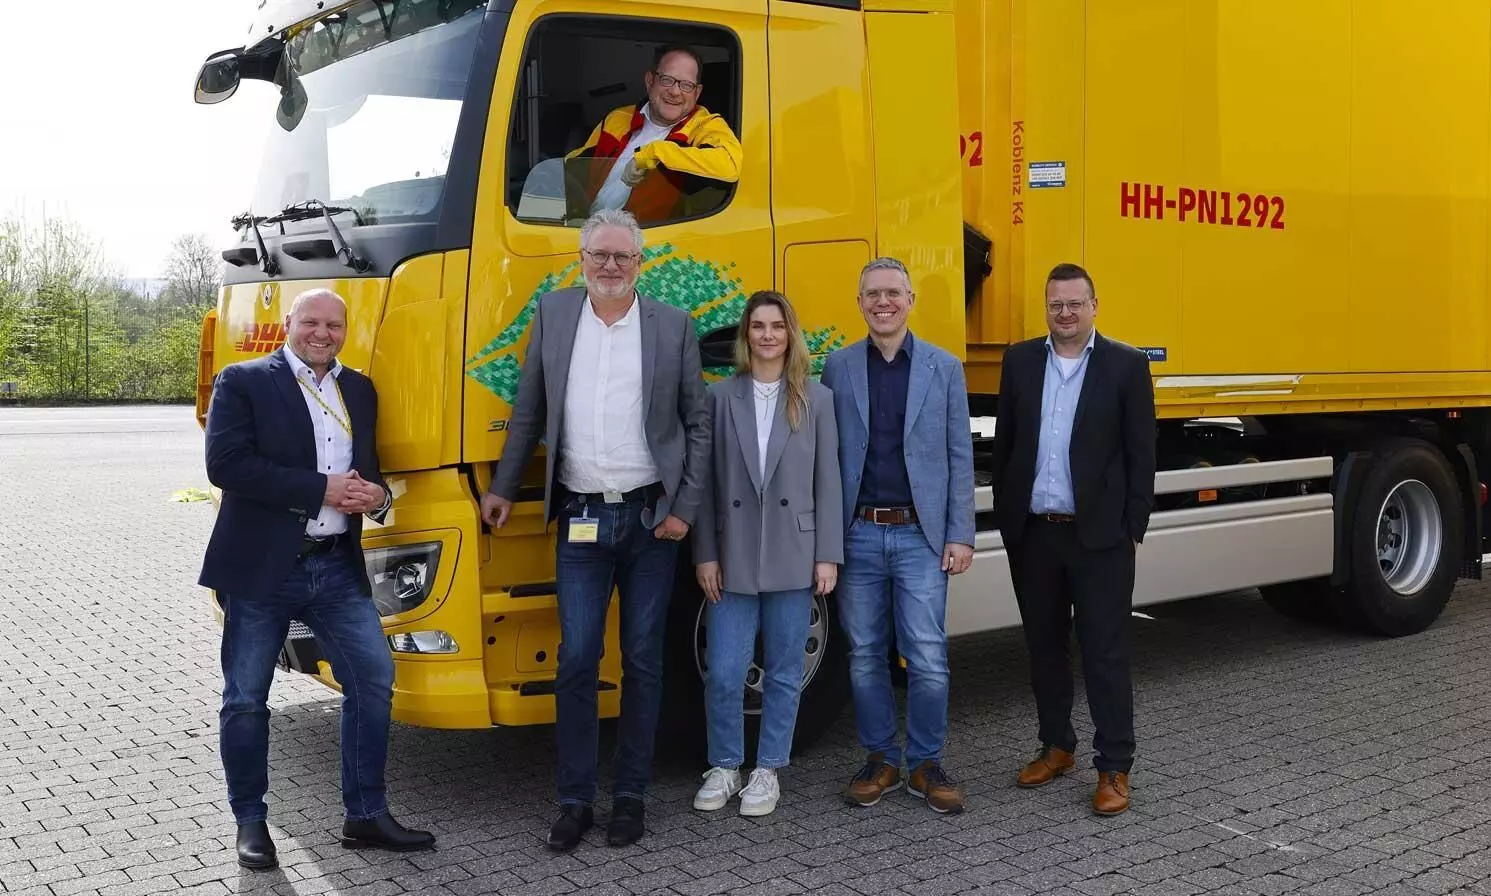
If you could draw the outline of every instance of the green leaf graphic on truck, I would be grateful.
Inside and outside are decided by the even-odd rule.
[[[732,276],[734,263],[723,265],[689,256],[678,257],[672,244],[664,243],[644,249],[638,288],[642,294],[686,311],[693,317],[699,337],[720,328],[735,326],[743,312],[748,294],[739,278]],[[529,327],[540,297],[553,289],[584,285],[578,260],[543,278],[513,321],[464,363],[467,374],[510,405],[514,401],[523,357],[517,346]],[[827,353],[844,345],[845,337],[830,326],[804,333],[813,361],[812,372],[816,377]],[[732,371],[727,367],[705,368],[709,379],[725,376]]]

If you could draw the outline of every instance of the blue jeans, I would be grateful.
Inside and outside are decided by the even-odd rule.
[[[267,814],[269,715],[267,700],[279,652],[284,645],[290,621],[298,619],[310,627],[343,692],[340,741],[343,803],[347,819],[373,818],[387,811],[384,776],[394,676],[393,661],[377,610],[359,578],[351,555],[341,547],[298,561],[282,585],[265,600],[244,600],[222,595],[225,615],[221,646],[224,685],[220,718],[220,747],[230,804],[238,824],[264,820]]]
[[[881,525],[856,518],[846,535],[844,568],[838,586],[838,611],[849,642],[852,687],[859,740],[868,753],[883,752],[886,762],[900,767],[902,753],[897,741],[896,706],[890,675],[892,625],[897,649],[907,662],[908,680],[905,759],[908,770],[925,760],[940,762],[946,733],[949,679],[945,617],[948,575],[941,569],[941,554],[930,547],[919,524]]]
[[[561,635],[556,682],[557,790],[560,804],[590,805],[596,794],[598,739],[597,687],[607,612],[614,587],[619,592],[622,663],[621,712],[614,766],[613,795],[642,799],[649,784],[661,698],[664,645],[668,607],[674,586],[677,543],[658,539],[639,519],[645,503],[640,499],[617,504],[589,503],[589,516],[599,524],[595,543],[570,543],[569,520],[579,516],[585,504],[571,497],[560,508],[556,562],[557,598]]]
[[[747,672],[754,657],[758,628],[762,637],[764,676],[762,683],[763,698],[756,767],[774,769],[788,766],[804,673],[806,640],[809,632],[813,599],[811,587],[792,591],[768,592],[758,595],[723,592],[719,602],[707,605],[706,700],[709,760],[713,767],[736,769],[744,763],[743,703]]]

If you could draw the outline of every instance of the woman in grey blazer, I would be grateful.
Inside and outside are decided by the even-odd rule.
[[[776,770],[788,764],[796,721],[814,595],[826,595],[834,589],[843,555],[843,514],[833,397],[827,388],[809,379],[809,353],[794,310],[781,293],[763,290],[750,296],[736,337],[736,375],[710,386],[711,471],[694,529],[694,555],[699,583],[709,601],[706,613],[706,702],[710,769],[693,802],[698,810],[720,809],[739,793],[742,815],[766,815],[774,810],[780,793]],[[744,690],[758,632],[762,635],[764,659],[763,701],[757,761],[747,786],[742,787]]]

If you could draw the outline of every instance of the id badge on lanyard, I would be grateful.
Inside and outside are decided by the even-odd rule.
[[[597,542],[599,521],[589,515],[589,505],[585,503],[579,516],[571,518],[568,525],[568,542],[572,544],[593,544]]]

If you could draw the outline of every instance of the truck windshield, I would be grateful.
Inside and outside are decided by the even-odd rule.
[[[253,213],[269,216],[291,205],[313,199],[356,210],[360,224],[396,223],[434,220],[439,212],[445,175],[487,0],[365,0],[300,30],[286,41],[282,64],[304,89],[305,113],[288,131],[279,121],[271,127],[253,197]]]

